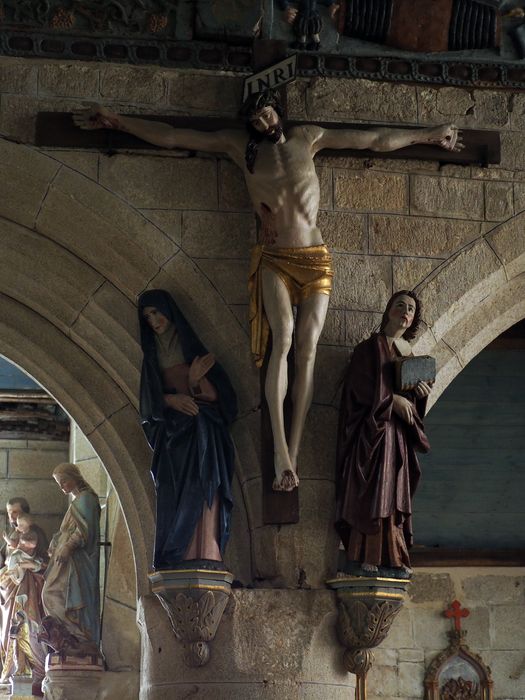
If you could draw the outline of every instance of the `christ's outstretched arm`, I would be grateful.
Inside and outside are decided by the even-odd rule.
[[[379,127],[367,130],[337,129],[328,129],[314,125],[304,126],[307,137],[311,142],[314,154],[323,149],[345,149],[368,150],[383,152],[394,151],[411,145],[422,144],[437,145],[448,151],[459,151],[464,148],[460,132],[454,124],[448,124],[435,127],[396,129],[385,127]]]
[[[90,130],[107,128],[129,133],[151,144],[170,149],[177,148],[207,152],[219,152],[227,154],[236,162],[242,163],[244,156],[241,132],[237,130],[220,130],[212,132],[175,128],[166,123],[144,119],[119,115],[100,105],[95,105],[91,108],[77,111],[73,115],[74,124],[83,129]]]

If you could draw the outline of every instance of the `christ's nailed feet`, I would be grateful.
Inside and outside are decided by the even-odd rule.
[[[299,486],[299,480],[297,474],[291,469],[285,469],[280,475],[275,477],[272,487],[274,491],[281,491],[288,492],[292,491]]]

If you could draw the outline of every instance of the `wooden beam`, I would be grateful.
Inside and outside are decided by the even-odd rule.
[[[106,152],[128,150],[161,151],[165,149],[147,143],[130,134],[111,130],[82,130],[74,125],[71,113],[55,112],[41,112],[37,115],[35,145],[39,147],[49,148],[97,149]],[[500,134],[496,131],[474,130],[462,130],[465,147],[461,152],[449,152],[437,146],[425,145],[416,145],[386,153],[379,153],[374,151],[349,149],[320,151],[324,155],[336,157],[348,157],[431,160],[445,164],[480,165],[499,164],[501,160]],[[238,120],[203,117],[189,117],[128,115],[167,123],[177,128],[191,128],[206,131],[214,131],[225,128],[243,129]],[[371,125],[349,123],[316,122],[320,126],[333,129],[347,129],[365,130],[371,128]],[[306,121],[286,121],[287,128],[310,123]],[[399,125],[393,125],[389,128],[407,128]]]

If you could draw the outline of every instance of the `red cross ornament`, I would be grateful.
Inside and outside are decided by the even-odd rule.
[[[451,605],[452,606],[443,613],[448,618],[454,618],[455,631],[460,632],[461,630],[461,618],[465,618],[470,615],[470,611],[465,608],[461,609],[461,604],[458,600],[454,600]]]

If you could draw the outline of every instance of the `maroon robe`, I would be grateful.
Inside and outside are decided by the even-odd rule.
[[[408,549],[413,541],[411,515],[412,511],[411,502],[420,477],[420,468],[415,451],[428,452],[429,445],[422,423],[427,400],[416,400],[413,392],[403,393],[417,408],[414,423],[411,427],[393,412],[395,350],[391,350],[383,333],[373,335],[356,347],[345,376],[339,419],[337,458],[338,470],[338,495],[336,528],[346,549],[348,560],[376,565],[391,566],[409,566]]]

